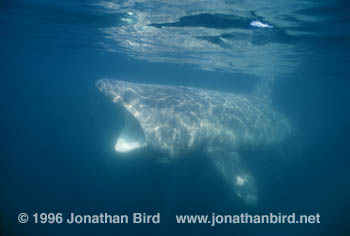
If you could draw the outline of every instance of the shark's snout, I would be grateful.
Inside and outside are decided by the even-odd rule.
[[[102,79],[97,82],[96,85],[100,92],[105,95],[112,98],[114,103],[119,103],[123,105],[128,105],[132,104],[135,99],[137,99],[137,95],[135,91],[133,90],[128,86],[126,86],[126,82],[120,81],[113,81],[106,79]]]

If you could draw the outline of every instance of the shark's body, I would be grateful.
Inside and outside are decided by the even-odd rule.
[[[191,152],[200,150],[208,155],[221,175],[232,185],[236,193],[247,203],[255,204],[257,200],[257,192],[252,175],[241,166],[238,153],[243,150],[256,147],[273,145],[279,142],[290,133],[290,126],[287,120],[279,113],[272,109],[270,102],[258,93],[247,95],[234,94],[182,86],[169,86],[133,83],[129,82],[105,79],[97,82],[97,86],[101,92],[113,98],[114,102],[122,106],[125,116],[125,127],[116,143],[116,151],[125,152],[140,148],[148,148],[163,153],[162,157],[169,159],[177,158]]]

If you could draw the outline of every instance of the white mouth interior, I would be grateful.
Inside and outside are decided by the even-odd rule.
[[[132,140],[125,139],[123,138],[119,138],[115,146],[115,150],[118,152],[127,152],[143,147],[144,147],[147,145],[144,143]]]
[[[132,151],[137,149],[142,148],[147,146],[145,140],[145,138],[143,130],[141,126],[135,117],[129,112],[125,109],[124,110],[124,126],[122,131],[119,136],[115,145],[115,151],[124,153]]]

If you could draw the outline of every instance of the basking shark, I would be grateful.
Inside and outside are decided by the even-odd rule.
[[[118,153],[147,149],[162,153],[158,156],[167,162],[193,152],[202,151],[213,164],[217,171],[243,201],[251,205],[257,204],[258,198],[258,191],[252,174],[242,164],[240,152],[256,148],[275,145],[282,141],[291,131],[291,127],[287,119],[281,114],[272,108],[268,94],[270,81],[261,79],[258,83],[253,93],[246,95],[222,92],[183,86],[171,86],[136,83],[116,80],[102,79],[95,84],[101,92],[110,97],[123,111],[125,124],[116,142],[115,149]]]

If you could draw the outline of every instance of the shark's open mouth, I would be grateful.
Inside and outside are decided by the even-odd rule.
[[[118,152],[125,153],[139,149],[147,146],[145,141],[145,137],[144,132],[140,124],[136,118],[128,111],[123,107],[124,121],[124,125],[123,129],[120,134],[115,145],[115,151]]]

